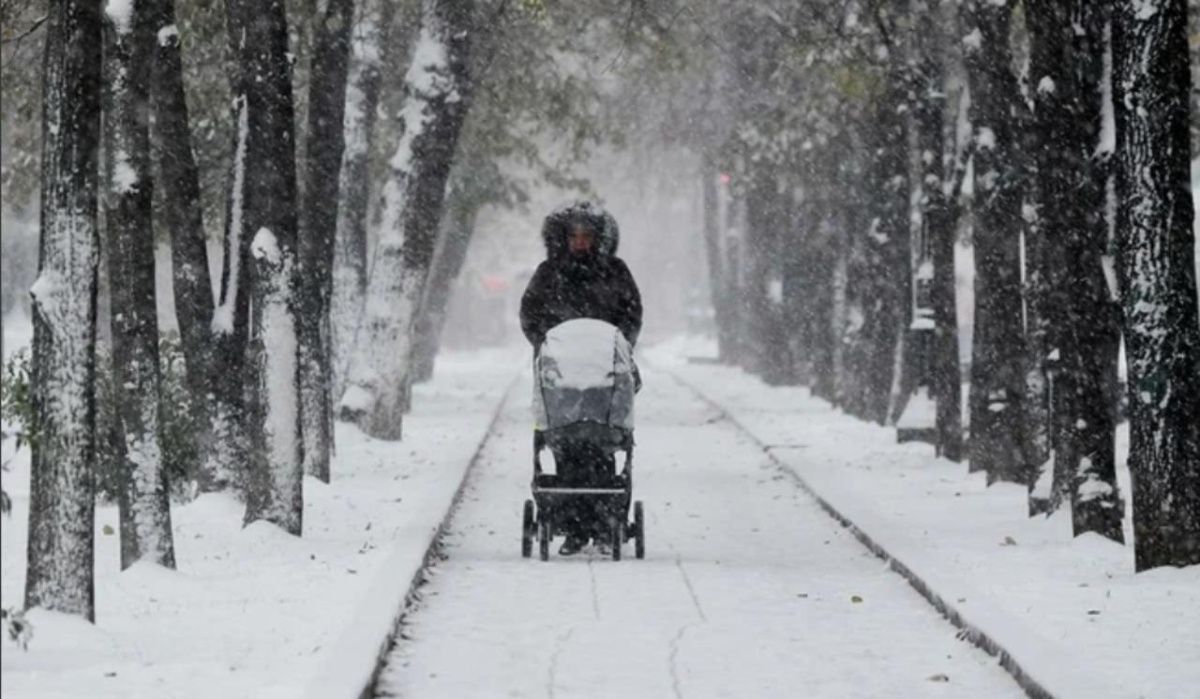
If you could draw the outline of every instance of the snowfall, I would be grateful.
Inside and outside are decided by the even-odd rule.
[[[230,495],[206,495],[172,508],[177,571],[142,564],[120,571],[117,508],[102,504],[96,511],[96,623],[33,609],[27,649],[4,637],[0,664],[3,697],[421,697],[952,697],[1193,698],[1200,684],[1200,566],[1133,573],[1132,549],[1092,535],[1071,538],[1069,512],[1028,519],[1023,486],[993,484],[919,443],[897,444],[894,430],[849,418],[800,387],[769,387],[737,369],[712,364],[713,345],[701,337],[678,337],[646,347],[637,357],[645,384],[637,399],[635,496],[646,506],[646,559],[614,561],[589,548],[575,557],[521,558],[521,504],[530,495],[532,413],[528,348],[512,347],[443,354],[433,380],[417,387],[403,442],[380,442],[339,423],[332,484],[305,479],[304,537],[295,539],[264,523],[242,528],[243,505]],[[14,508],[1,522],[0,604],[20,607],[23,594],[29,487],[29,454],[5,442],[3,483]],[[8,355],[30,342],[28,319],[6,317],[4,347]],[[1129,475],[1122,465],[1117,476],[1128,508]],[[1129,437],[1121,426],[1118,459],[1124,465]]]
[[[229,495],[205,495],[173,509],[178,571],[140,564],[120,572],[116,507],[100,506],[96,516],[97,624],[35,609],[26,651],[5,638],[0,676],[5,697],[354,697],[362,695],[421,697],[1017,697],[1030,688],[1058,697],[1183,697],[1200,684],[1200,566],[1133,574],[1132,550],[1090,535],[1072,539],[1067,515],[1026,519],[1023,487],[985,484],[983,476],[934,456],[928,444],[897,444],[894,431],[848,418],[800,388],[771,388],[735,369],[695,361],[714,349],[701,338],[680,338],[653,346],[638,357],[646,387],[638,396],[635,497],[646,504],[647,556],[616,562],[593,550],[544,562],[520,556],[521,509],[531,476],[530,378],[526,351],[515,347],[443,356],[434,380],[417,388],[404,442],[377,442],[339,424],[333,484],[305,480],[305,535],[295,539],[264,523],[242,528],[242,505]],[[23,594],[29,458],[18,452],[3,477],[15,509],[3,522],[3,604],[18,604]],[[6,351],[22,340],[9,334]]]

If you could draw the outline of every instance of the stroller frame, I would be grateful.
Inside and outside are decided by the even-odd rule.
[[[578,423],[551,430],[535,430],[533,438],[533,475],[531,486],[533,498],[525,501],[523,516],[522,557],[531,557],[534,539],[538,542],[540,560],[549,560],[550,541],[555,537],[566,532],[562,513],[578,502],[587,502],[605,518],[609,532],[613,560],[621,560],[622,545],[630,539],[635,540],[635,555],[639,560],[645,556],[644,513],[642,503],[632,501],[633,473],[633,435],[631,430],[591,423]],[[560,483],[559,474],[543,472],[540,452],[562,441],[582,438],[615,452],[622,451],[625,455],[623,468],[605,481],[579,486]],[[628,519],[632,502],[633,521]]]

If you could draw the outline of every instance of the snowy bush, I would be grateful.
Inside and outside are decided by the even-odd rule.
[[[23,349],[10,357],[3,370],[2,388],[0,386],[0,416],[5,424],[2,434],[3,441],[15,440],[14,454],[28,443],[32,411],[29,383],[29,359],[27,351]],[[11,512],[11,499],[0,487],[0,513],[7,514]],[[0,466],[4,471],[8,470],[10,455]]]
[[[0,619],[9,638],[23,650],[27,650],[28,644],[33,634],[33,627],[26,618],[23,610],[12,608],[2,608],[0,612]]]

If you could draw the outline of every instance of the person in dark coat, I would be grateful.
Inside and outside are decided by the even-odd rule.
[[[642,304],[639,290],[628,267],[616,254],[619,241],[619,231],[615,218],[587,200],[556,209],[544,221],[542,231],[547,257],[537,268],[522,297],[520,319],[523,333],[537,351],[550,329],[565,321],[583,318],[602,320],[618,328],[632,346],[636,343],[642,324]],[[589,485],[612,476],[616,470],[613,455],[597,445],[580,442],[561,446],[553,452],[557,472],[564,485]],[[592,537],[602,554],[608,552],[608,529],[596,512],[580,509],[567,514],[568,534],[558,553],[565,555],[577,553]]]

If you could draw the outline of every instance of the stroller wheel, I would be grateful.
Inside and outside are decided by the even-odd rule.
[[[644,512],[642,502],[637,500],[634,504],[634,522],[633,526],[634,530],[635,546],[635,557],[643,560],[645,552]]]
[[[543,561],[549,561],[549,551],[551,535],[550,522],[544,516],[538,520],[539,557]]]
[[[612,524],[612,536],[611,540],[612,548],[612,559],[615,561],[621,561],[621,547],[625,540],[625,522],[618,520]]]
[[[522,557],[527,558],[532,556],[533,540],[537,534],[534,518],[534,505],[532,501],[527,499],[524,504],[522,534]]]

